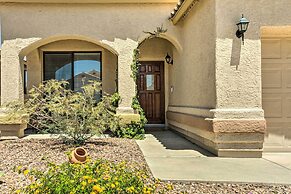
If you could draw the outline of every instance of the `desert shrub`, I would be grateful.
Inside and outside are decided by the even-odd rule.
[[[115,193],[124,194],[134,193],[138,194],[163,193],[171,189],[171,185],[161,185],[159,181],[150,181],[145,169],[141,170],[136,166],[127,164],[126,162],[115,163],[100,159],[93,162],[89,162],[83,165],[77,164],[64,163],[60,165],[50,163],[48,170],[44,172],[36,170],[29,170],[22,167],[15,168],[19,173],[23,173],[31,182],[27,187],[16,191],[16,193],[35,194],[41,193],[66,194],[93,194],[102,193],[111,194]]]
[[[145,131],[143,127],[141,127],[140,122],[131,122],[130,124],[122,125],[121,125],[114,131],[113,132],[116,137],[124,138],[135,139],[144,139],[144,137]]]
[[[119,137],[131,138],[138,139],[144,139],[145,131],[145,125],[147,122],[144,111],[141,107],[137,97],[134,97],[132,103],[132,107],[140,116],[140,121],[136,122],[137,121],[133,121],[129,124],[125,125],[120,125],[118,130],[117,132]]]
[[[98,102],[96,97],[100,89],[100,83],[93,81],[88,84],[83,86],[81,92],[74,92],[68,89],[67,90],[68,82],[62,81],[50,80],[30,90],[28,100],[23,104],[17,104],[13,103],[8,106],[12,113],[10,118],[17,117],[19,115],[27,115],[27,122],[33,127],[44,133],[48,133],[59,134],[62,139],[67,142],[77,144],[84,144],[86,140],[90,139],[92,136],[101,134],[108,129],[114,130],[118,125],[118,119],[115,115],[115,108],[114,104],[116,100],[116,95],[112,96],[103,96],[100,102]]]
[[[118,127],[114,130],[112,131],[115,136],[118,137],[122,138],[139,139],[144,139],[145,135],[145,125],[147,122],[147,118],[146,120],[145,114],[143,110],[140,105],[139,101],[138,101],[137,97],[134,97],[133,100],[132,104],[132,108],[140,115],[140,120],[138,121],[131,121],[131,123],[125,124],[120,123]]]

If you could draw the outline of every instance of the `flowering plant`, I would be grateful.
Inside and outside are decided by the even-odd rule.
[[[138,194],[165,193],[173,188],[171,185],[164,185],[158,180],[152,180],[147,174],[145,169],[141,170],[138,166],[129,164],[125,162],[116,163],[100,159],[93,162],[89,161],[85,164],[76,164],[64,163],[60,165],[57,165],[53,163],[49,163],[49,169],[45,172],[35,170],[31,170],[21,167],[16,167],[17,171],[25,175],[31,182],[27,187],[16,191],[16,193],[35,194],[41,193],[66,194],[97,194],[102,193],[111,194],[116,193],[125,194],[134,193]]]

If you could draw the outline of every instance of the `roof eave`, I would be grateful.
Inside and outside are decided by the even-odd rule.
[[[184,0],[181,4],[177,4],[176,8],[174,10],[171,14],[170,20],[171,20],[174,25],[176,25],[182,18],[186,16],[193,6],[198,2],[200,1],[198,0]]]

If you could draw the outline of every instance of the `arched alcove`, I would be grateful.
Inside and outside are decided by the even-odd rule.
[[[47,75],[54,67],[48,67],[53,65],[52,63],[48,64],[46,61],[49,56],[51,58],[57,55],[59,58],[62,54],[63,58],[72,56],[71,59],[66,59],[72,61],[65,66],[73,66],[72,67],[71,77],[73,78],[66,80],[73,83],[72,89],[79,88],[81,84],[75,82],[82,82],[83,77],[92,77],[90,78],[98,77],[102,83],[102,92],[105,93],[112,94],[117,91],[117,71],[118,55],[117,51],[108,45],[97,40],[88,37],[77,35],[61,35],[57,36],[54,36],[41,39],[28,45],[21,50],[19,56],[20,60],[26,59],[20,63],[26,66],[25,72],[27,72],[25,76],[27,80],[24,86],[28,87],[24,90],[26,91],[30,90],[34,86],[36,86],[43,81],[49,79]],[[84,68],[85,65],[92,66],[93,62],[95,63],[97,69],[92,69]],[[85,60],[86,59],[83,57],[99,59],[95,62],[91,60],[91,65],[89,59]],[[64,72],[65,65],[62,70],[61,68],[57,71],[62,71],[62,75]],[[54,79],[61,79],[56,77],[50,76]],[[76,61],[77,54],[79,59]]]

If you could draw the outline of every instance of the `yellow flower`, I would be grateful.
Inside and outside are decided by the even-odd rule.
[[[96,194],[93,190],[90,194]]]
[[[171,191],[172,189],[173,191],[173,185],[172,184],[168,184],[167,187],[167,189]]]
[[[98,192],[99,193],[104,191],[104,190],[103,186],[102,188],[98,185],[94,185],[93,188],[93,190]]]
[[[143,189],[143,193],[146,194],[150,194],[150,191],[144,190]]]
[[[115,188],[115,184],[111,184],[111,188]]]
[[[22,166],[18,166],[17,169],[18,172],[20,172],[22,168]]]
[[[33,193],[35,194],[39,194],[40,193],[39,190],[37,190]]]
[[[26,175],[30,172],[29,171],[28,169],[24,171],[23,174]]]
[[[84,188],[87,184],[85,181],[82,181],[81,184]]]
[[[126,190],[131,193],[135,191],[135,188],[132,186],[126,189]]]
[[[89,184],[93,182],[92,178],[91,180],[90,178],[88,181]]]
[[[90,179],[90,177],[88,176],[83,176],[83,179]]]
[[[18,194],[22,191],[20,190],[16,190],[15,193]]]

